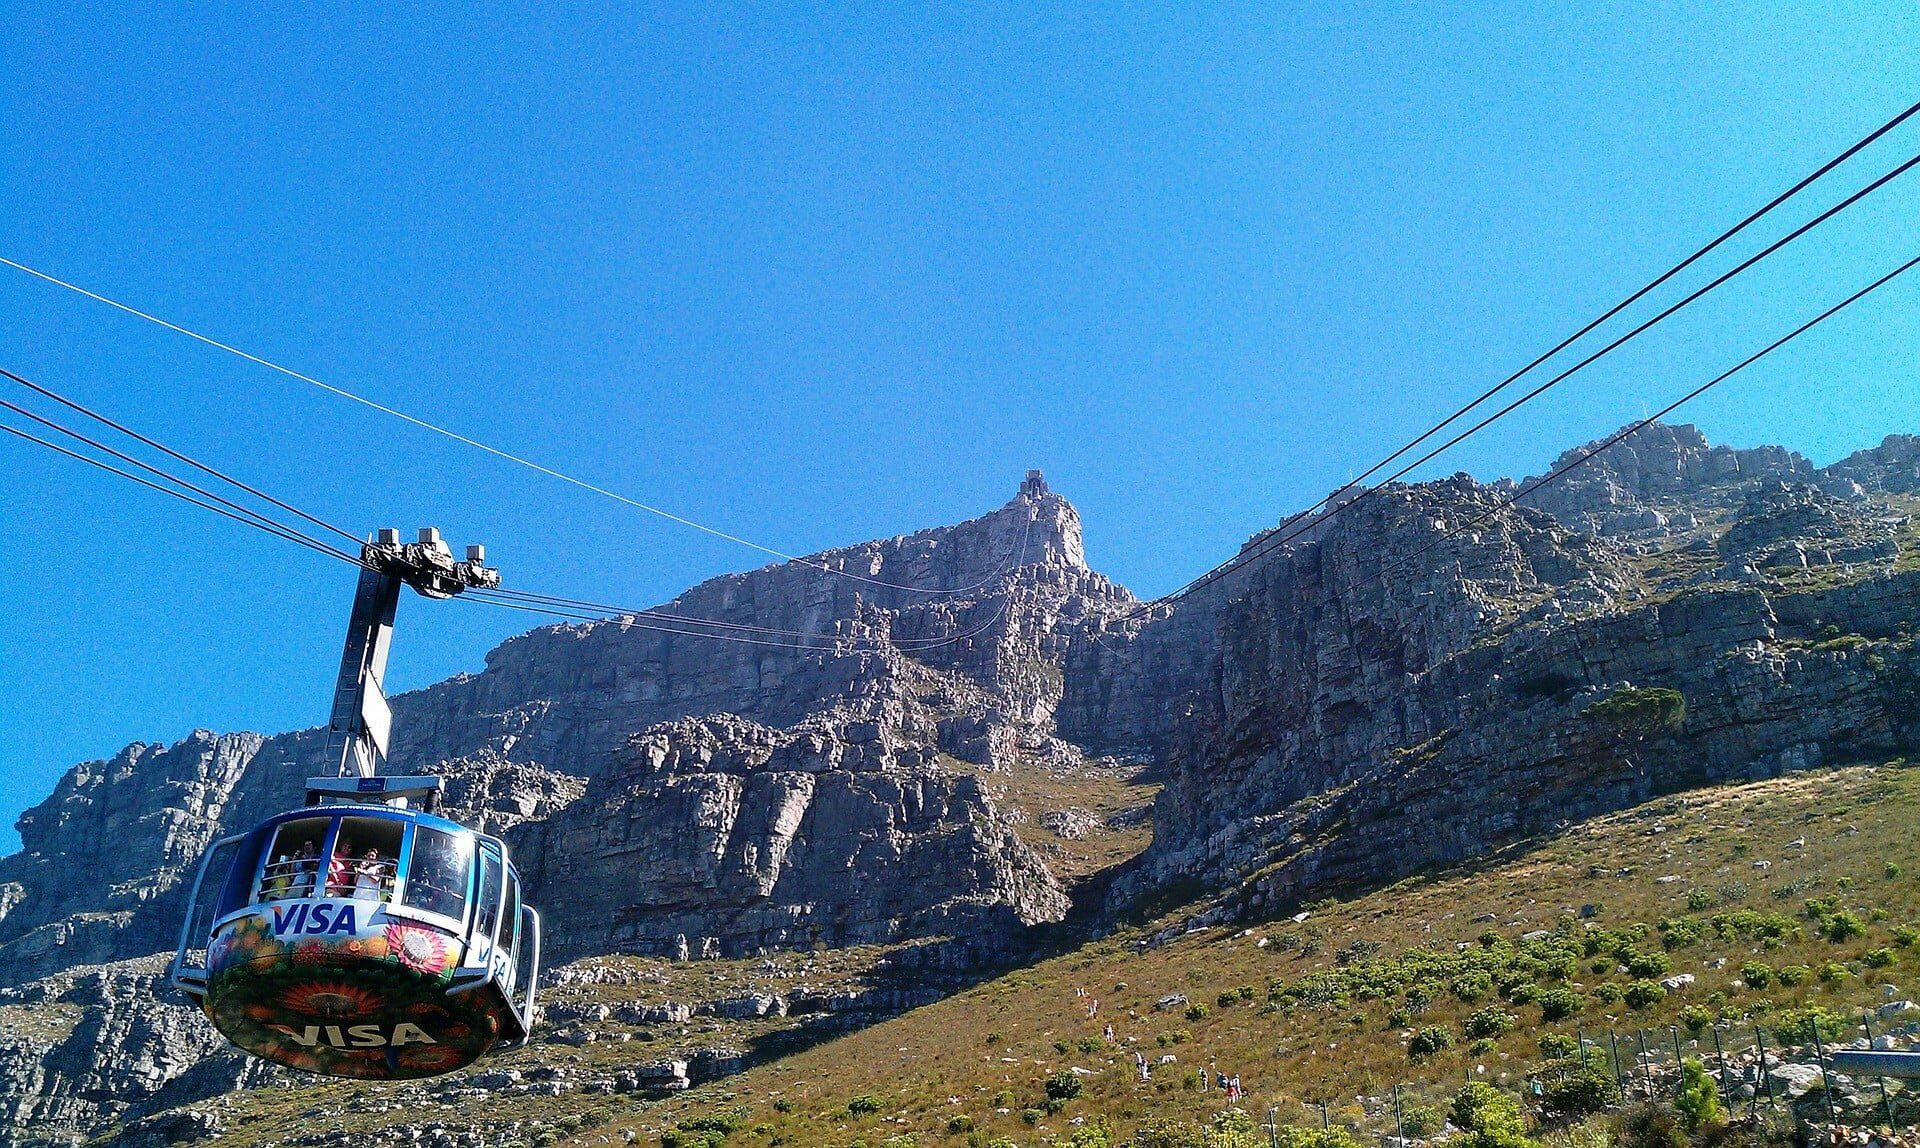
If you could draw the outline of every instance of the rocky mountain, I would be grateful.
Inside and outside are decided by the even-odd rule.
[[[453,813],[506,835],[543,910],[558,962],[616,953],[699,958],[943,938],[916,958],[952,971],[1020,959],[1056,922],[1096,931],[1145,904],[1207,896],[1213,916],[1274,912],[1337,885],[1386,881],[1673,789],[1900,752],[1920,735],[1920,664],[1910,635],[1920,609],[1914,510],[1920,493],[1920,439],[1897,436],[1824,469],[1782,448],[1715,448],[1689,426],[1651,426],[1508,509],[1516,485],[1465,477],[1371,491],[1256,536],[1229,574],[1175,603],[1146,606],[1086,565],[1077,512],[1034,473],[1005,507],[968,522],[711,580],[660,610],[759,628],[756,644],[665,631],[652,616],[543,627],[493,650],[484,669],[396,699],[395,769],[446,774]],[[55,1001],[106,1019],[150,986],[150,955],[172,946],[189,868],[210,840],[294,803],[321,749],[316,731],[267,736],[197,732],[173,746],[132,745],[110,761],[79,765],[19,824],[24,847],[0,868],[0,1018],[26,1025],[10,1001]],[[77,1135],[242,1081],[186,1010],[150,1010],[179,1022],[165,1039],[113,1045],[0,1029],[0,1095],[17,1126]],[[1157,782],[1146,851],[1092,875],[1065,864],[1057,843],[1105,834],[1122,843]]]

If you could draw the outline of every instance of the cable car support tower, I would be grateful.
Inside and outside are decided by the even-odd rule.
[[[485,547],[468,545],[464,562],[456,559],[436,528],[421,528],[416,543],[402,543],[398,529],[383,529],[362,547],[360,572],[329,719],[324,761],[334,767],[336,774],[307,780],[307,804],[314,805],[329,797],[403,805],[416,799],[430,813],[442,784],[439,776],[383,777],[378,773],[388,756],[393,715],[384,691],[384,678],[402,586],[409,586],[426,598],[449,599],[471,588],[496,589],[501,583],[499,571],[485,565]]]

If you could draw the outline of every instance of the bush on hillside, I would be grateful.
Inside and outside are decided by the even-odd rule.
[[[1553,1021],[1566,1019],[1577,1015],[1585,1005],[1584,996],[1570,989],[1564,988],[1556,988],[1543,993],[1539,1000],[1543,1021]]]
[[[1543,1098],[1546,1109],[1557,1117],[1574,1119],[1599,1112],[1621,1100],[1621,1091],[1611,1071],[1595,1065],[1583,1065],[1546,1087]]]
[[[1463,1032],[1468,1039],[1474,1040],[1499,1036],[1514,1029],[1518,1019],[1494,1006],[1488,1006],[1469,1014],[1463,1023]]]
[[[1686,714],[1685,698],[1679,691],[1668,688],[1641,688],[1627,687],[1595,702],[1585,708],[1582,716],[1628,731],[1643,733],[1677,729],[1684,721]]]
[[[1518,1100],[1487,1083],[1469,1082],[1456,1094],[1450,1110],[1450,1120],[1465,1132],[1457,1142],[1461,1148],[1537,1148],[1537,1144],[1526,1136],[1524,1113]]]
[[[1454,1044],[1451,1031],[1441,1026],[1429,1026],[1416,1032],[1409,1042],[1408,1050],[1410,1059],[1417,1061],[1429,1058]]]
[[[1683,1126],[1692,1134],[1719,1124],[1724,1120],[1719,1100],[1717,1085],[1698,1058],[1688,1057],[1681,1062],[1681,1082],[1674,1104]]]
[[[1667,994],[1665,989],[1656,981],[1644,979],[1631,982],[1625,988],[1621,997],[1629,1007],[1637,1009],[1647,1007],[1664,1000]]]

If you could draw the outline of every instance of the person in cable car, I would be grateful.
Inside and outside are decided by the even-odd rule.
[[[352,897],[359,899],[384,900],[384,880],[388,865],[377,848],[368,848],[353,868],[354,875]]]
[[[294,857],[294,877],[292,889],[293,896],[304,898],[313,896],[317,873],[318,863],[315,845],[310,841],[302,843]]]
[[[294,861],[287,853],[281,852],[269,866],[264,895],[267,900],[282,900],[288,896],[293,884]]]
[[[339,836],[329,863],[325,895],[329,897],[346,897],[351,895],[355,877],[355,864],[352,853],[352,842],[343,831]]]

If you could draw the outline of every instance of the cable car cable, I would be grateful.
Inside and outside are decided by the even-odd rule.
[[[758,543],[616,492],[606,487],[495,446],[220,341],[1,255],[0,263],[34,277],[310,385],[518,465],[707,534],[781,559],[867,584],[933,596],[959,596],[984,587],[1007,571],[1001,571],[970,586],[946,589],[929,589],[863,575]]]
[[[198,498],[0,422],[0,430],[218,514],[233,521],[298,544],[356,567],[367,566],[360,558],[251,509],[6,400],[0,398],[0,405],[76,440],[202,496]],[[619,620],[621,625],[689,637],[712,639],[777,648],[815,650],[826,647],[680,629],[630,620]],[[985,622],[960,633],[937,638],[890,639],[888,643],[908,654],[937,648],[980,634],[994,625],[1005,610],[1004,596],[999,610]],[[487,591],[469,591],[475,601],[575,620],[603,622],[611,619],[582,611],[520,604],[492,598]],[[851,643],[877,649],[882,647],[874,638],[786,631],[791,636],[810,638],[829,645]],[[744,624],[700,620],[702,624],[739,627]],[[667,616],[678,622],[692,621],[681,616]],[[643,612],[619,611],[624,617]],[[270,498],[277,506],[289,505]]]
[[[1468,522],[1445,533],[1366,578],[1349,584],[1337,596],[1343,596],[1378,580],[1460,534],[1473,529],[1529,495],[1558,480],[1603,452],[1708,391],[1897,278],[1920,263],[1920,256],[1915,256],[1712,379],[1688,392],[1653,414],[1645,417],[1586,450],[1576,458],[1513,493],[1498,500],[1485,512]]]
[[[49,399],[87,416],[171,457],[188,464],[233,486],[359,545],[364,540],[349,531],[282,501],[198,460],[173,449],[82,404],[6,369],[0,367],[0,375]]]
[[[61,394],[1,367],[0,375],[106,425],[146,445],[212,475],[287,512],[339,534],[358,546],[362,540],[348,531],[246,483]],[[716,619],[701,619],[654,610],[630,608],[502,589],[493,593],[566,606],[659,619],[673,623],[697,625],[794,637],[840,640],[815,632],[778,629]],[[0,399],[0,405],[171,482],[175,482],[246,515],[257,517],[277,533],[288,528],[265,515],[196,485],[12,403]],[[364,566],[352,553],[329,548],[332,555]],[[311,536],[300,535],[309,545],[315,541]],[[1025,532],[1019,553],[1025,553]]]
[[[180,499],[254,529],[266,530],[276,536],[312,549],[329,557],[340,558],[347,556],[325,544],[290,531],[271,530],[252,519],[232,512],[212,503],[202,501],[189,494],[152,481],[103,461],[72,450],[0,421],[0,431],[4,431],[68,457],[117,475],[156,491]]]
[[[220,504],[262,525],[269,530],[291,538],[296,532],[253,509],[179,477],[7,400],[0,398],[0,406],[122,461]],[[346,553],[323,543],[318,543],[335,555],[349,557]],[[311,544],[318,541],[301,533],[298,539]]]
[[[1499,410],[1348,501],[1332,506],[1317,516],[1311,516],[1311,510],[1293,518],[1293,525],[1285,526],[1177,590],[1147,602],[1118,620],[1123,622],[1153,606],[1179,600],[1296,539],[1372,495],[1386,485],[1397,480],[1549,390],[1567,378],[1753,266],[1920,163],[1920,154],[1915,155],[1708,283]]]
[[[1506,389],[1515,382],[1749,227],[1920,111],[1920,102],[1916,102],[1830,159],[1765,204],[1567,336],[1557,344],[1447,416],[1302,512],[1308,514],[1330,503]]]

